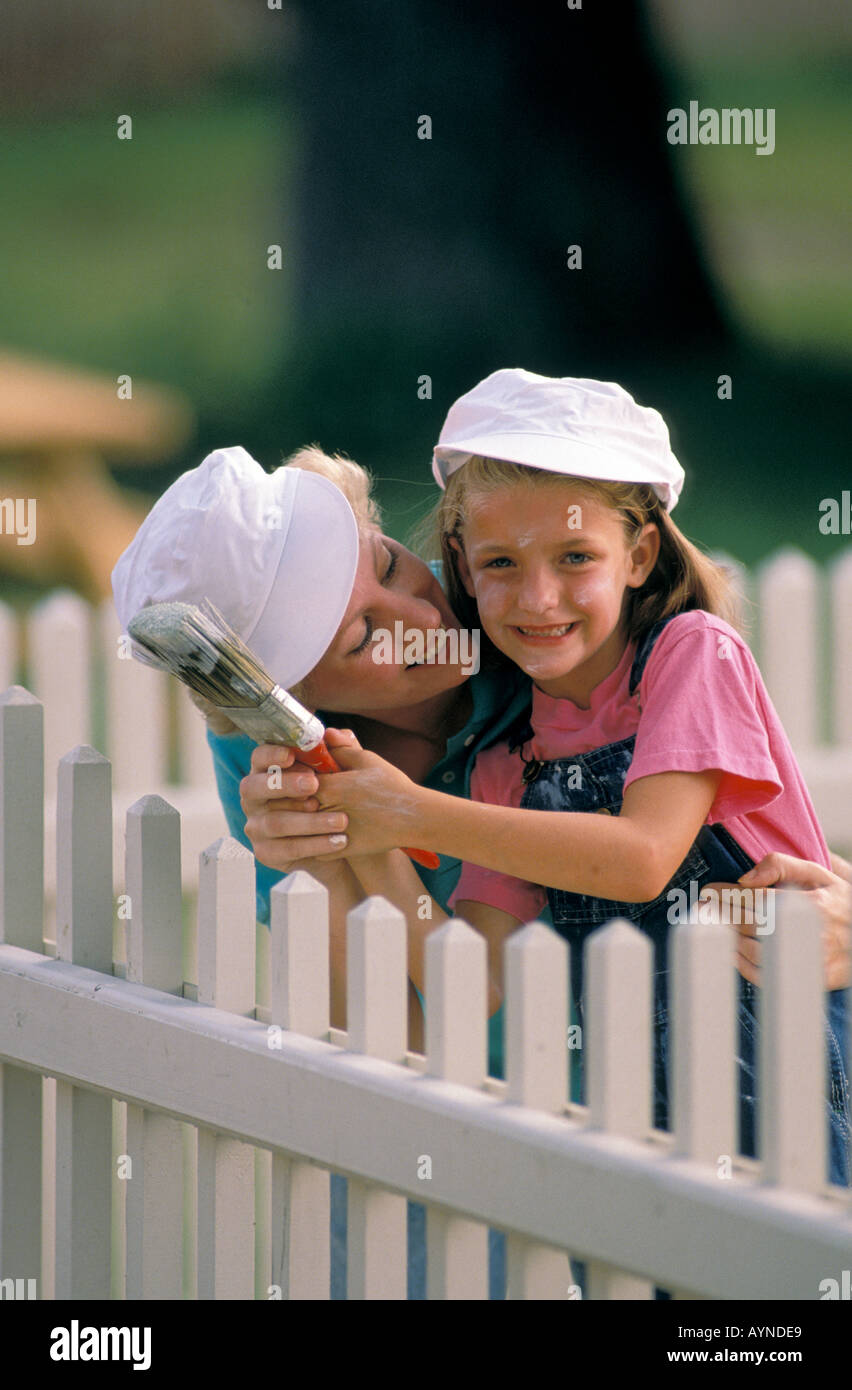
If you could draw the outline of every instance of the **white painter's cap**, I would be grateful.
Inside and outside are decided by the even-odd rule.
[[[657,410],[641,406],[618,384],[573,377],[549,378],[518,368],[497,370],[456,401],[450,409],[433,453],[433,473],[440,486],[473,455],[490,457],[576,477],[652,485],[667,511],[673,510],[684,482],[684,471],[672,451],[667,426]]]
[[[261,661],[273,679],[286,688],[303,679],[317,665],[335,635],[351,596],[358,561],[359,535],[355,516],[343,493],[325,477],[288,465],[268,474],[241,446],[215,450],[196,468],[181,475],[159,499],[112,570],[114,601],[123,632],[139,609],[155,603],[178,601],[198,603],[206,596]]]

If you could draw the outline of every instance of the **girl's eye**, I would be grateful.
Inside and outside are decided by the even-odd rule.
[[[493,567],[502,568],[511,563],[510,557],[503,556],[499,556],[486,563],[484,567],[487,568]]]
[[[398,553],[387,548],[390,558],[388,566],[383,578],[383,584],[387,584],[390,580],[397,569],[398,559]]]
[[[592,557],[586,554],[577,552],[569,552],[566,557],[570,561],[583,562],[592,558]]]

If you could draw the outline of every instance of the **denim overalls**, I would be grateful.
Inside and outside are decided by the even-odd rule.
[[[733,883],[755,863],[722,825],[703,826],[682,864],[657,899],[640,903],[621,902],[547,888],[554,927],[570,946],[571,983],[578,1020],[583,1024],[583,946],[590,933],[616,916],[627,919],[651,937],[654,953],[654,1125],[668,1129],[668,936],[672,903],[680,900],[667,898],[671,890],[682,889],[689,901],[690,884]],[[524,757],[524,745],[534,732],[527,720],[510,741],[510,751],[518,751],[525,765],[521,807],[542,810],[563,810],[618,815],[621,811],[624,782],[634,754],[635,735],[580,755],[543,762]],[[848,1005],[848,990],[828,994],[829,1011],[825,1021],[829,1060],[830,1181],[844,1185],[849,1183],[848,1145],[850,1130],[848,1087],[845,1071],[844,1013]],[[753,1157],[756,1153],[757,1028],[756,1005],[760,992],[739,974],[737,1062],[741,1153]],[[639,643],[630,676],[629,693],[634,697],[656,639],[672,618],[657,623]]]

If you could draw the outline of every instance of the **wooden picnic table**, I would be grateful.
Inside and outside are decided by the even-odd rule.
[[[154,499],[133,499],[114,481],[107,464],[131,470],[166,460],[187,444],[194,430],[194,412],[179,392],[132,377],[129,398],[121,399],[118,379],[0,350],[0,573],[26,577],[38,583],[70,585],[94,603],[111,595],[110,573],[117,559],[130,542]],[[20,545],[1,502],[7,499],[35,499],[35,542]]]

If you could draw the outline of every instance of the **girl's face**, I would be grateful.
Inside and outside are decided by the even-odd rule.
[[[460,628],[446,597],[428,566],[400,544],[376,531],[361,534],[359,563],[349,604],[333,641],[306,681],[307,696],[313,708],[367,715],[383,710],[401,710],[436,698],[462,683],[472,671],[460,661],[450,662],[450,656],[464,655],[464,647],[457,639],[442,650],[434,635],[430,643],[427,633]],[[393,644],[393,660],[386,659],[389,644],[372,640],[383,630],[404,640]],[[410,658],[419,649],[421,656],[431,653],[434,659],[417,665]]]
[[[654,568],[659,550],[659,532],[654,524],[645,525],[635,545],[628,547],[621,514],[596,497],[555,477],[552,482],[518,483],[475,501],[463,530],[463,551],[457,544],[460,577],[468,593],[476,599],[482,626],[496,646],[533,678],[543,692],[588,707],[592,690],[616,667],[627,645],[621,622],[628,588],[639,588]]]

